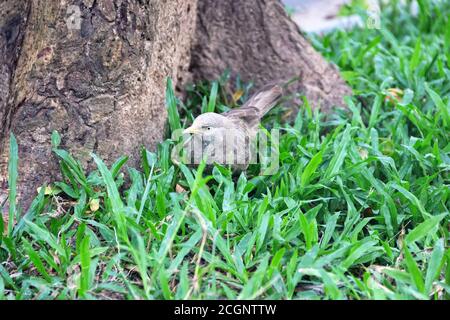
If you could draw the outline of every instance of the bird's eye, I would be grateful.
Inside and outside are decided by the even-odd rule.
[[[207,130],[211,130],[211,127],[207,127]]]

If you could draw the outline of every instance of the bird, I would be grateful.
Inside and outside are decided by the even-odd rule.
[[[185,160],[189,165],[198,165],[204,158],[209,167],[215,163],[222,165],[230,165],[235,173],[248,169],[249,164],[256,163],[257,159],[257,144],[256,140],[261,120],[265,114],[271,110],[277,103],[283,94],[283,90],[281,86],[277,84],[269,84],[264,86],[248,99],[248,101],[242,106],[220,114],[219,113],[209,112],[202,114],[195,118],[191,126],[183,131],[183,135],[189,135],[187,141],[182,145],[186,155]]]

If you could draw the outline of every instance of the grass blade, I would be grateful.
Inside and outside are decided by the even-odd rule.
[[[312,157],[308,164],[305,168],[301,176],[301,188],[303,188],[308,185],[312,176],[316,171],[319,166],[322,162],[323,156],[323,150],[321,150]]]
[[[176,130],[181,128],[181,123],[177,107],[176,97],[175,96],[173,88],[172,81],[170,78],[167,78],[166,93],[166,107],[168,111],[168,119],[171,132],[173,132]]]
[[[9,193],[8,197],[9,201],[9,205],[8,226],[7,231],[8,237],[12,235],[13,230],[14,220],[16,216],[17,190],[18,166],[18,147],[17,142],[15,137],[12,132],[10,135],[9,153],[8,174],[8,179]]]
[[[408,246],[404,246],[404,250],[406,265],[408,270],[410,274],[411,279],[415,285],[419,292],[424,293],[425,287],[425,285],[423,279],[422,274],[416,262],[409,251],[407,247]]]
[[[219,86],[217,81],[214,81],[212,85],[211,91],[209,99],[208,106],[206,112],[214,112],[215,110],[217,97],[218,91]]]
[[[433,283],[439,276],[441,268],[443,264],[444,254],[444,243],[443,239],[439,239],[436,243],[431,255],[430,259],[428,263],[428,266],[425,278],[425,290],[429,295],[431,290]]]
[[[435,228],[440,222],[443,219],[449,214],[445,213],[440,215],[429,218],[417,226],[411,231],[409,232],[405,238],[406,243],[412,243],[419,240],[429,234],[431,230]]]
[[[86,234],[81,243],[80,248],[80,261],[81,267],[80,284],[79,288],[78,293],[80,297],[85,297],[88,290],[90,286],[90,273],[91,259],[89,245],[90,247],[90,238],[88,234]]]

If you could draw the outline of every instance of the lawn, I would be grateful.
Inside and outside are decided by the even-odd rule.
[[[273,175],[259,176],[256,168],[234,178],[228,168],[216,166],[210,174],[171,162],[170,154],[175,142],[167,138],[154,154],[143,148],[140,169],[129,167],[125,155],[108,168],[98,156],[93,155],[98,170],[85,173],[75,158],[60,148],[60,136],[55,132],[52,137],[54,153],[60,162],[62,180],[41,188],[29,211],[21,215],[20,202],[16,206],[17,144],[11,135],[9,221],[0,224],[0,299],[318,299],[449,299],[450,293],[449,207],[450,125],[450,1],[420,1],[420,14],[414,18],[396,2],[382,8],[381,30],[364,28],[330,33],[322,37],[310,35],[312,43],[325,57],[338,65],[354,92],[346,101],[348,111],[339,110],[326,118],[305,99],[296,118],[286,124],[287,106],[280,105],[265,118],[264,126],[280,129],[280,169]],[[245,102],[250,85],[225,75],[213,83],[201,83],[188,88],[188,98],[183,102],[175,97],[170,80],[167,87],[168,131],[189,125],[195,115],[208,110],[222,111]],[[230,92],[230,81],[236,82],[237,91]]]

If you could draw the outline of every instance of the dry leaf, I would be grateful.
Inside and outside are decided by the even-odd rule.
[[[95,212],[99,210],[100,204],[99,199],[91,199],[89,203],[90,210],[93,212]]]
[[[367,149],[359,148],[359,150],[358,151],[362,159],[365,160],[368,158],[368,153]]]
[[[44,193],[45,195],[49,195],[53,194],[53,188],[52,190],[51,186],[46,186],[45,189]],[[39,187],[38,189],[37,187],[37,192],[40,193],[40,192],[42,188],[43,187]]]
[[[404,91],[398,88],[391,88],[387,89],[387,93],[388,93],[385,98],[386,101],[394,103],[400,102],[402,100],[404,93]]]
[[[241,98],[244,93],[245,92],[241,89],[237,90],[232,96],[233,102],[235,103]]]
[[[178,184],[176,184],[175,191],[178,193],[182,193],[187,191],[183,188],[183,187]]]

